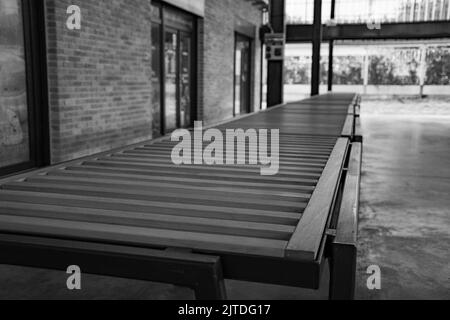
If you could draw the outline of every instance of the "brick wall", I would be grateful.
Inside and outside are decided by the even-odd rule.
[[[82,29],[71,31],[66,28],[67,7],[77,2],[69,0],[46,0],[46,12],[51,138],[52,162],[56,163],[107,150],[151,138],[152,126],[151,105],[151,76],[150,1],[146,0],[83,0],[78,3],[82,11]]]
[[[146,140],[152,138],[151,73],[151,9],[150,0],[82,0],[77,3],[70,0],[45,0],[46,4],[51,146],[52,163],[58,163]],[[248,0],[206,0],[205,19],[198,19],[198,62],[197,78],[198,94],[197,103],[198,119],[203,119],[209,124],[233,117],[233,106],[234,46],[236,26],[250,23],[254,28],[252,75],[252,109],[258,109],[260,104],[260,43],[256,29],[261,25],[261,12]],[[82,11],[82,29],[71,31],[66,27],[67,6],[78,3]]]
[[[205,17],[201,28],[203,36],[203,64],[200,78],[202,91],[200,95],[203,99],[200,103],[203,107],[203,120],[209,124],[233,117],[234,86],[233,82],[234,72],[234,54],[236,26],[251,24],[255,26],[253,46],[252,71],[252,110],[258,110],[260,105],[260,92],[261,50],[258,29],[262,22],[261,11],[249,1],[239,0],[206,0]]]

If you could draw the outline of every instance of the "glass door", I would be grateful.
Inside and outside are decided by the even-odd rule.
[[[190,35],[186,33],[180,33],[180,79],[179,83],[180,101],[180,127],[185,128],[192,126],[191,115],[191,95],[192,91],[191,82],[192,57],[191,48],[192,40]]]
[[[249,113],[251,109],[250,106],[251,98],[250,100],[251,86],[251,41],[249,38],[236,34],[235,53],[235,57],[234,96],[234,114],[237,115]]]
[[[153,112],[153,137],[170,133],[179,128],[192,128],[195,117],[194,108],[192,104],[195,83],[193,81],[196,69],[194,32],[195,25],[193,16],[174,9],[154,5],[152,21],[152,67],[153,75],[152,80],[153,102],[152,106]]]
[[[192,72],[192,54],[191,50],[192,44],[192,37],[187,33],[173,30],[171,31],[165,31],[165,124],[165,129],[166,133],[173,131],[178,128],[186,128],[192,125],[191,106],[192,80],[191,82]]]
[[[166,30],[164,38],[164,45],[165,75],[164,89],[165,108],[164,112],[165,118],[165,132],[171,132],[179,127],[179,117],[178,112],[179,98],[179,88],[178,84],[179,80],[179,61],[178,54],[179,56],[178,43],[178,31],[172,31]]]

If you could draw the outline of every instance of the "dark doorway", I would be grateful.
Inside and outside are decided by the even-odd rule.
[[[239,34],[236,34],[235,49],[234,83],[234,115],[246,114],[251,112],[251,58],[252,40]]]
[[[179,116],[180,122],[179,126],[184,128],[192,126],[192,116],[191,118],[192,110],[191,100],[192,88],[192,63],[193,59],[192,54],[192,38],[189,33],[180,32],[180,68],[179,91],[179,97],[180,111]]]
[[[165,51],[164,55],[165,63],[165,86],[164,90],[165,98],[165,132],[171,132],[178,128],[187,128],[192,126],[191,115],[191,103],[192,51],[192,42],[190,34],[172,29],[166,29],[165,36]]]
[[[48,164],[49,160],[48,139],[48,112],[47,103],[45,61],[44,13],[42,1],[20,0],[0,0],[0,176],[11,174],[28,169]]]
[[[154,14],[152,28],[152,47],[155,52],[152,56],[153,74],[153,133],[154,137],[172,132],[178,128],[188,128],[193,126],[195,110],[193,110],[192,102],[195,91],[193,86],[196,67],[194,33],[195,22],[192,16],[176,9],[159,4],[154,2]]]
[[[164,90],[165,122],[165,131],[168,132],[174,131],[178,126],[178,107],[179,103],[178,99],[179,81],[178,77],[179,69],[179,61],[178,57],[179,53],[179,45],[178,32],[174,30],[170,30],[166,29],[165,33],[164,54],[165,78]]]

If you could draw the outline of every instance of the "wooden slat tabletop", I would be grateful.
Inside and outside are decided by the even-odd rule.
[[[259,166],[245,165],[221,166],[193,165],[176,166],[171,160],[171,153],[175,143],[166,138],[129,147],[0,181],[0,232],[156,248],[184,248],[200,252],[254,255],[271,257],[315,260],[328,216],[336,181],[343,164],[348,140],[341,137],[351,105],[355,100],[355,94],[329,94],[302,101],[288,104],[217,126],[223,133],[227,129],[280,129],[280,170],[276,176],[261,176]]]

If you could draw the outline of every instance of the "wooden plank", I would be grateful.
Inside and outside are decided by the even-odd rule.
[[[219,219],[188,217],[127,211],[106,210],[47,205],[39,205],[23,203],[0,201],[0,214],[7,215],[53,219],[91,222],[96,223],[104,223],[118,225],[142,227],[183,231],[203,232],[207,233],[231,235],[244,236],[248,237],[281,240],[288,240],[294,230],[293,226],[270,224]]]
[[[315,149],[315,150],[308,148],[299,149],[294,149],[280,148],[279,153],[280,156],[300,155],[304,154],[321,155],[328,155],[331,151],[329,148],[325,149]],[[146,151],[150,153],[157,152],[161,154],[165,154],[170,155],[174,147],[170,145],[164,146],[155,145],[154,147],[139,147],[134,150]],[[258,155],[258,152],[250,152],[247,146],[245,152],[237,151],[236,147],[235,150],[234,155],[241,155],[245,154]]]
[[[232,208],[244,207],[254,209],[287,212],[297,212],[301,209],[302,210],[306,207],[306,203],[295,201],[282,201],[249,199],[234,197],[216,196],[205,194],[200,194],[194,195],[181,192],[158,192],[154,191],[150,192],[142,188],[128,188],[118,187],[102,184],[90,184],[86,183],[78,184],[74,181],[69,186],[66,182],[48,181],[42,180],[32,180],[32,182],[11,183],[4,186],[4,189],[9,190],[38,191],[42,192],[68,194],[107,197],[111,197],[119,199],[131,199],[151,201],[170,201],[175,203],[196,204],[208,203],[210,205],[218,207],[234,207]]]
[[[162,180],[151,178],[139,177],[135,175],[115,173],[111,172],[106,174],[101,172],[90,171],[60,170],[56,170],[48,173],[48,176],[57,176],[64,177],[104,179],[106,181],[111,181],[123,184],[124,186],[144,183],[144,185],[165,188],[173,188],[175,189],[182,188],[188,184],[190,189],[200,192],[207,190],[221,191],[221,192],[233,194],[250,194],[270,199],[272,197],[284,197],[304,199],[309,199],[311,195],[312,191],[307,193],[303,193],[281,190],[275,187],[271,190],[260,189],[247,185],[243,186],[239,185],[239,186],[232,183],[228,184],[224,184],[217,180],[200,180],[177,178],[169,179],[166,177]]]
[[[260,255],[269,257],[280,258],[284,257],[284,249],[287,243],[286,241],[210,234],[192,232],[156,229],[94,223],[66,221],[53,219],[0,215],[0,232],[11,233],[9,232],[24,234],[32,236],[49,236],[63,239],[93,241],[100,241],[115,244],[139,246],[170,248],[184,248],[192,250],[218,252],[251,255],[256,256]]]
[[[313,160],[324,161],[328,160],[328,155],[312,155],[309,153],[296,153],[298,154],[290,155],[280,155],[280,159],[283,160],[295,160],[293,161],[308,160],[309,162],[309,159]],[[145,155],[150,155],[148,156],[157,155],[170,156],[168,153],[164,152],[157,152],[153,151],[153,152],[143,150],[133,149],[135,150],[123,152],[125,153],[129,153]]]
[[[0,190],[0,200],[5,201],[23,202],[24,203],[50,205],[62,205],[71,207],[88,208],[110,210],[118,210],[149,213],[175,215],[193,217],[212,218],[275,224],[296,225],[301,215],[300,213],[276,212],[265,210],[259,210],[243,208],[223,208],[211,206],[207,204],[199,205],[183,204],[162,202],[137,200],[106,198],[98,197],[48,193],[7,190]]]
[[[320,250],[330,212],[333,204],[336,191],[342,171],[349,144],[349,140],[345,138],[340,138],[337,143],[335,148],[332,153],[329,161],[322,175],[306,209],[305,210],[297,228],[286,248],[286,257],[290,259],[303,260],[315,260]]]
[[[324,137],[319,136],[297,135],[289,135],[280,133],[279,136],[280,143],[282,143],[290,141],[294,141],[298,142],[297,147],[310,146],[326,147],[336,138],[331,136],[330,137],[322,136]],[[180,142],[168,140],[166,141],[162,141],[155,143],[147,143],[143,145],[145,147],[162,146],[166,144],[171,145],[175,145]],[[203,145],[207,145],[211,142],[206,142],[201,139],[192,138],[190,143],[197,142]],[[269,132],[267,141],[270,141],[271,134]],[[303,117],[303,123],[309,117]],[[245,143],[248,145],[248,138]],[[226,136],[226,132],[222,135]],[[341,116],[337,118],[342,118]],[[282,122],[282,119],[279,120]],[[223,140],[226,141],[226,139]]]
[[[295,191],[308,192],[314,190],[315,183],[310,185],[300,185],[297,183],[270,183],[250,181],[245,179],[229,179],[217,175],[213,176],[209,176],[191,175],[182,173],[145,171],[126,168],[111,168],[98,166],[92,165],[94,166],[72,166],[65,169],[69,171],[102,173],[109,174],[123,174],[135,176],[136,179],[145,178],[151,179],[154,181],[179,181],[184,182],[188,181],[195,185],[206,185],[208,184],[246,187],[267,190],[274,190]]]
[[[284,145],[280,143],[279,149],[281,154],[288,153],[303,153],[307,152],[316,153],[329,153],[333,149],[332,145],[325,146],[313,145],[302,145],[298,144]],[[161,151],[165,151],[170,155],[172,150],[178,143],[164,143],[166,144],[147,145],[139,149],[154,151],[158,150]],[[247,142],[245,145],[246,152],[250,151],[249,150],[249,145]],[[205,147],[209,145],[209,143],[203,143],[201,147]],[[238,148],[235,144],[234,151],[238,150]],[[193,144],[190,145],[193,147]]]
[[[280,190],[273,188],[273,190],[267,190],[249,187],[250,186],[236,186],[232,184],[228,184],[224,185],[207,180],[199,180],[201,181],[191,180],[177,179],[161,181],[143,177],[137,177],[133,175],[119,174],[111,173],[107,175],[95,172],[81,172],[69,170],[59,170],[54,172],[50,172],[46,177],[64,180],[68,182],[72,179],[79,179],[79,181],[90,181],[93,179],[106,184],[120,185],[125,188],[129,186],[135,188],[140,186],[151,189],[158,188],[166,190],[189,189],[193,192],[198,193],[209,192],[216,193],[220,192],[222,195],[231,196],[243,195],[255,198],[260,198],[278,200],[282,199],[286,200],[290,199],[293,200],[298,199],[303,201],[307,201],[313,191],[303,193]]]
[[[293,155],[280,155],[280,161],[294,159],[298,162],[323,161],[321,162],[328,160],[328,155],[332,152],[332,147],[328,154],[322,155],[313,155],[310,153],[297,153]],[[137,149],[132,150],[128,150],[121,153],[114,153],[117,154],[134,155],[138,155],[144,157],[144,156],[150,159],[165,159],[170,162],[171,158],[171,153],[167,152],[163,152],[157,151],[150,152],[145,150]],[[248,154],[249,153],[245,153],[247,159]],[[334,141],[333,146],[334,148],[335,143]]]
[[[324,168],[313,164],[303,165],[299,164],[285,165],[279,163],[279,174],[284,175],[296,176],[297,175],[304,175],[304,173],[309,173],[316,174],[315,177],[319,176],[323,169]],[[167,159],[153,159],[150,161],[146,159],[135,157],[128,155],[119,154],[115,154],[107,157],[98,159],[100,161],[125,161],[131,164],[163,164],[163,165],[167,163]],[[243,172],[248,172],[253,173],[260,174],[261,164],[233,165],[228,165],[224,164],[219,165],[215,165],[209,166],[205,165],[203,166],[210,167],[226,169],[236,169]],[[179,167],[187,167],[184,165],[178,166]],[[195,159],[191,158],[193,164]],[[198,165],[193,165],[195,169]],[[246,156],[246,162],[249,160]],[[189,168],[191,166],[186,166]]]
[[[297,161],[287,160],[280,159],[279,163],[286,166],[285,168],[298,168],[296,167],[305,168],[319,168],[323,169],[326,163],[326,160],[316,159],[297,159]],[[165,161],[169,161],[170,157],[171,156],[165,155],[141,154],[135,154],[128,152],[120,153],[109,155],[112,157],[128,158],[137,160],[141,161],[145,160],[146,161],[153,161],[158,162]],[[252,167],[252,165],[249,166]]]
[[[280,140],[283,140],[288,139],[300,141],[309,142],[313,141],[314,142],[328,142],[336,140],[336,137],[332,136],[321,136],[311,135],[301,134],[303,135],[284,134],[280,133]]]
[[[337,229],[337,235],[335,239],[335,243],[356,245],[357,239],[357,231],[359,207],[360,184],[361,176],[362,152],[362,143],[352,143],[350,160],[345,182],[342,200],[339,213]]]
[[[276,176],[262,176],[258,174],[245,174],[241,172],[230,172],[222,169],[222,172],[216,171],[209,171],[201,166],[202,170],[196,170],[196,168],[186,168],[183,166],[178,167],[176,166],[167,167],[163,166],[137,165],[130,164],[126,162],[114,161],[87,161],[83,164],[87,166],[116,168],[114,170],[125,169],[133,170],[142,174],[165,174],[184,175],[192,177],[209,177],[220,178],[225,180],[236,181],[259,182],[271,183],[275,182],[279,184],[294,184],[308,186],[312,186],[316,184],[319,175],[307,174],[302,174],[295,178],[278,175]]]
[[[309,200],[311,194],[277,194],[261,191],[253,191],[248,189],[232,188],[204,187],[198,187],[187,184],[175,184],[153,183],[139,181],[130,181],[114,179],[114,177],[105,178],[104,176],[89,176],[83,175],[75,176],[74,174],[62,175],[49,174],[45,176],[35,176],[27,179],[28,182],[41,182],[45,181],[51,183],[62,183],[69,184],[73,182],[78,185],[97,186],[107,186],[125,189],[127,188],[144,190],[148,192],[161,192],[176,193],[180,192],[194,196],[201,194],[211,196],[218,196],[236,199],[238,195],[245,195],[245,198],[252,200],[255,199],[261,200],[286,201],[295,203]]]
[[[305,174],[315,174],[314,178],[318,178],[323,170],[325,164],[313,164],[303,165],[294,163],[290,164],[285,162],[283,163],[278,163],[278,175],[297,176],[305,177]],[[146,164],[151,163],[164,164],[168,161],[163,159],[158,159],[150,161],[144,158],[133,157],[129,155],[122,155],[112,155],[106,158],[99,159],[99,160],[114,161],[125,161],[131,164]],[[247,170],[243,172],[249,171],[250,173],[259,175],[262,166],[261,164],[253,165],[230,165],[222,164],[220,165],[213,165],[213,167],[220,168],[229,168],[231,169],[236,168],[242,170]],[[194,163],[194,159],[192,159],[192,163]],[[184,165],[180,165],[180,167],[184,167]]]
[[[344,126],[342,130],[342,137],[347,137],[352,138],[354,135],[354,116],[352,115],[348,115],[350,116],[347,116]]]

